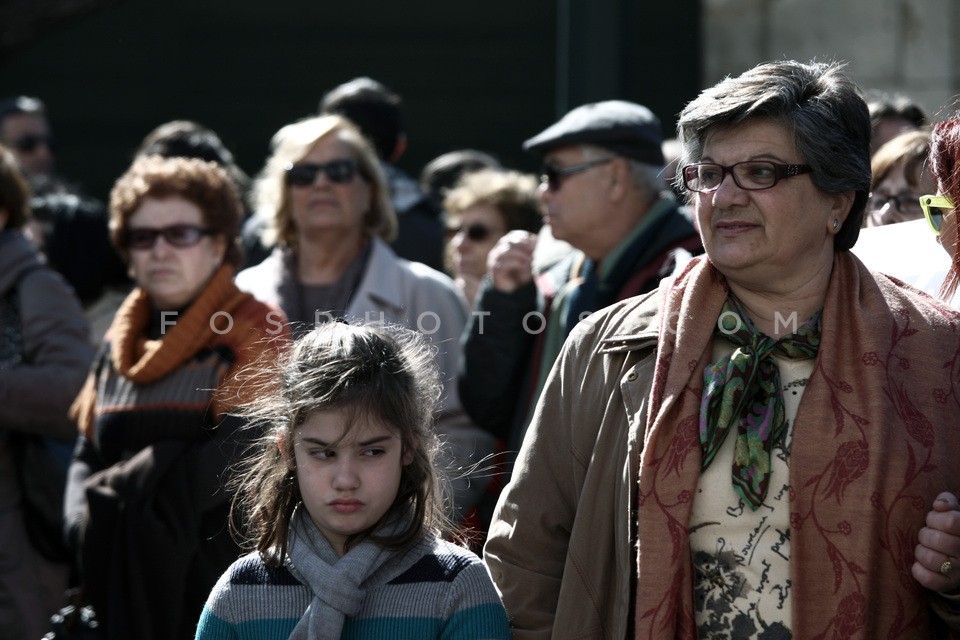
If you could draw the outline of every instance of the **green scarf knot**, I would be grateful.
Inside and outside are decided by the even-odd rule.
[[[821,311],[817,312],[794,333],[777,340],[758,332],[732,293],[725,303],[718,320],[717,334],[731,341],[736,347],[732,353],[705,368],[699,430],[703,456],[702,471],[711,464],[733,425],[737,427],[732,479],[733,487],[754,511],[761,505],[768,490],[772,447],[783,439],[786,426],[780,376],[774,357],[798,360],[815,358],[819,348]]]

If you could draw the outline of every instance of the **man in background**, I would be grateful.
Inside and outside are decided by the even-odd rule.
[[[53,138],[43,102],[36,98],[25,96],[17,96],[0,100],[0,143],[12,151],[25,177],[48,176],[52,175],[55,165],[55,139]]]
[[[465,331],[459,388],[464,407],[473,420],[505,441],[508,451],[518,450],[533,408],[556,356],[570,330],[587,315],[614,302],[651,290],[702,248],[689,211],[678,204],[665,183],[661,123],[645,106],[625,101],[614,100],[582,105],[524,143],[524,149],[544,159],[539,195],[552,236],[573,246],[573,252],[539,275],[533,268],[537,236],[516,230],[503,236],[488,256],[488,274],[478,293],[476,309]]]

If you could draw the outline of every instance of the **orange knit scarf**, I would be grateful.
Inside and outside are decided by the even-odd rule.
[[[146,335],[153,311],[147,293],[136,288],[121,305],[107,334],[111,363],[117,373],[138,384],[147,384],[160,379],[187,363],[202,349],[226,346],[235,354],[236,360],[215,394],[212,407],[216,416],[245,400],[242,385],[237,384],[236,373],[267,350],[276,351],[281,343],[276,337],[287,338],[285,317],[279,310],[255,300],[251,295],[240,291],[233,283],[234,268],[225,264],[213,276],[205,288],[182,315],[169,318],[176,323],[167,328],[161,339],[149,340]],[[97,392],[96,372],[92,372],[71,408],[71,416],[77,420],[81,433],[90,438],[93,425]]]
[[[849,252],[837,253],[822,315],[822,344],[795,420],[790,458],[792,633],[796,640],[823,638],[931,638],[930,599],[937,595],[925,592],[910,575],[913,547],[933,499],[944,490],[958,491],[956,455],[960,448],[960,317],[955,311],[885,276],[872,274]],[[636,638],[696,638],[693,608],[693,571],[687,530],[701,465],[697,427],[705,366],[709,363],[716,320],[728,293],[724,279],[706,259],[695,261],[674,283],[661,285],[659,347],[639,479]]]

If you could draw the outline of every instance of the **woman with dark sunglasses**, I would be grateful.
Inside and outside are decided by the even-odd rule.
[[[137,159],[113,187],[110,202],[110,237],[129,266],[136,287],[120,306],[85,385],[71,407],[81,435],[70,470],[65,508],[67,535],[78,558],[85,595],[96,611],[105,639],[145,637],[163,640],[191,637],[208,591],[241,550],[227,530],[228,496],[222,487],[242,438],[244,422],[229,414],[246,392],[237,373],[246,363],[275,355],[287,331],[283,312],[239,290],[232,281],[241,257],[237,236],[243,212],[232,178],[218,165],[195,159],[149,156]]]
[[[542,211],[537,195],[537,182],[534,177],[511,171],[486,169],[466,174],[445,198],[444,209],[447,216],[448,241],[447,254],[448,269],[472,309],[479,285],[487,271],[487,256],[499,239],[509,231],[520,230],[535,235],[542,225]]]
[[[289,318],[294,335],[299,336],[319,324],[343,317],[355,322],[396,324],[424,333],[437,348],[436,357],[445,385],[439,426],[454,459],[450,463],[459,479],[454,482],[455,519],[466,513],[482,494],[488,478],[468,479],[465,470],[493,450],[493,438],[467,421],[462,412],[456,385],[451,383],[459,368],[459,339],[467,318],[467,304],[450,277],[423,264],[402,259],[388,245],[397,233],[397,219],[389,198],[387,184],[375,150],[351,122],[339,115],[324,115],[305,119],[281,128],[273,137],[271,154],[255,182],[253,192],[255,212],[272,220],[263,244],[277,247],[266,260],[237,274],[237,285],[263,300],[280,306]]]

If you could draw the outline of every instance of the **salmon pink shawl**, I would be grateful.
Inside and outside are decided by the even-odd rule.
[[[795,419],[790,456],[792,631],[794,640],[830,638],[931,638],[937,595],[923,589],[910,575],[914,545],[934,498],[941,492],[960,490],[960,317],[954,310],[892,278],[870,272],[847,251],[836,253],[823,311],[821,346]],[[640,467],[638,501],[638,575],[635,622],[637,638],[695,638],[691,552],[687,532],[701,465],[698,423],[704,368],[710,361],[716,321],[729,292],[724,278],[707,259],[697,259],[674,280],[661,283],[658,353]]]

